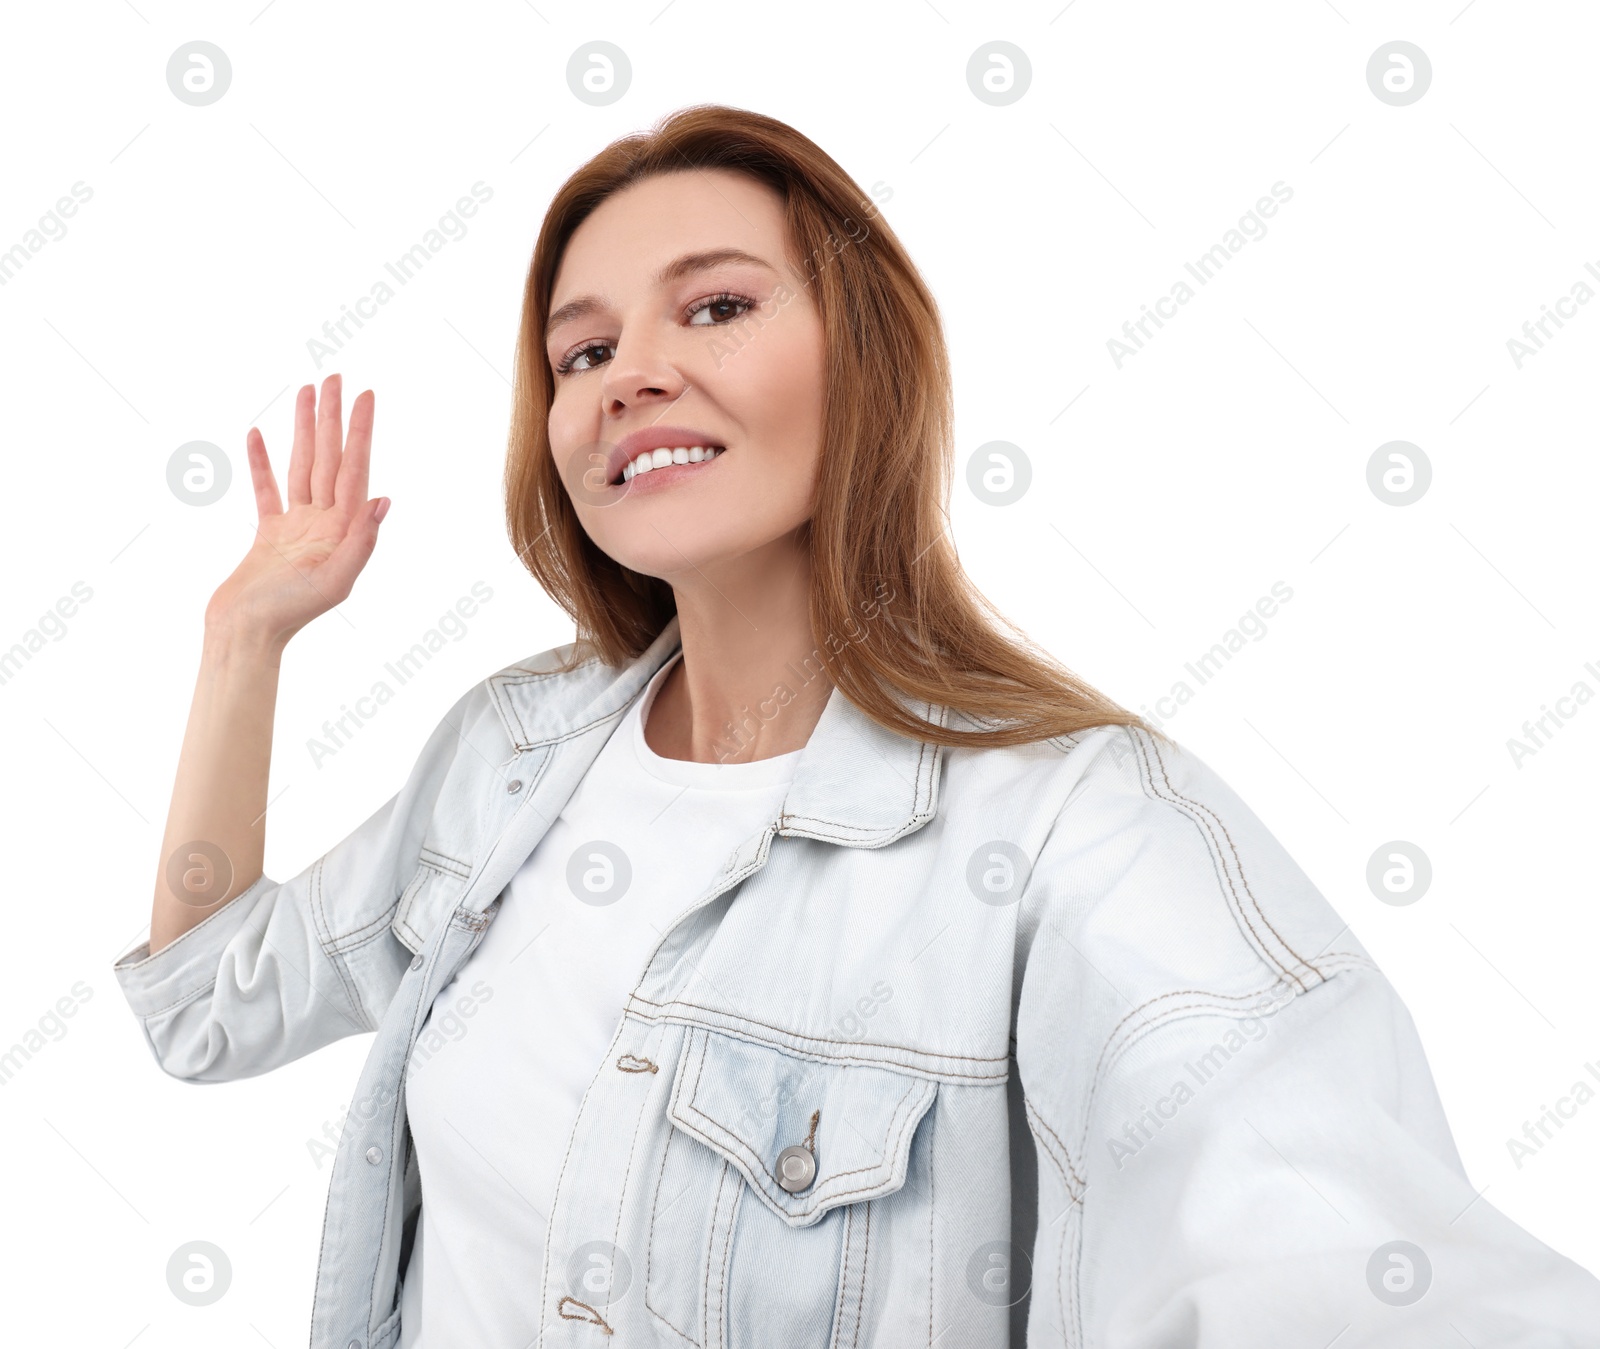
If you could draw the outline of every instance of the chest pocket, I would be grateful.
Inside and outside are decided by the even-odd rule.
[[[903,1195],[909,1175],[925,1170],[929,1159],[912,1145],[938,1091],[933,1080],[877,1066],[814,1061],[698,1026],[686,1030],[666,1111],[671,1125],[660,1160],[648,1239],[645,1297],[651,1313],[687,1344],[713,1349],[782,1345],[789,1349],[870,1343],[861,1321],[869,1310],[871,1228],[885,1204],[927,1205],[925,1175]]]
[[[470,874],[470,865],[425,845],[420,851],[418,868],[400,896],[391,927],[396,936],[414,953],[420,953],[431,935],[455,907],[466,887]]]

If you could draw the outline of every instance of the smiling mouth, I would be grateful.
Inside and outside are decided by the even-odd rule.
[[[620,485],[643,473],[675,465],[700,463],[709,461],[724,452],[725,446],[698,446],[659,448],[642,452],[624,467],[621,474],[611,485]]]

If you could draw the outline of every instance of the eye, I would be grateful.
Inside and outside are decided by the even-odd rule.
[[[690,326],[723,326],[755,307],[757,302],[748,297],[729,292],[721,292],[697,301],[686,310],[685,318]],[[555,367],[555,373],[560,377],[576,370],[580,372],[595,369],[595,364],[579,365],[579,361],[587,359],[590,352],[610,350],[614,344],[606,342],[590,342],[568,352]],[[714,316],[707,323],[697,322],[700,314],[711,314],[713,310],[723,311],[720,317]]]
[[[726,323],[742,315],[755,306],[755,302],[749,298],[728,292],[721,293],[696,302],[688,311],[692,326],[716,326],[717,322]],[[710,325],[693,323],[693,319],[702,313],[708,313],[713,309],[725,309],[738,306],[738,313],[730,314]]]
[[[556,375],[565,375],[575,368],[591,370],[592,366],[576,367],[574,363],[591,351],[608,349],[611,344],[597,342],[583,345],[570,352],[555,366]]]

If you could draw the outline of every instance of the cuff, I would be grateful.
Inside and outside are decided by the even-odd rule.
[[[279,885],[264,874],[249,887],[152,956],[147,939],[115,960],[111,967],[133,1012],[143,1018],[171,1009],[213,985],[224,951],[266,895]]]

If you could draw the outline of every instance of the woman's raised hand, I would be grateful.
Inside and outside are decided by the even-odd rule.
[[[347,435],[341,421],[341,376],[333,373],[324,381],[319,405],[313,385],[302,386],[297,395],[293,443],[287,477],[289,504],[285,510],[260,432],[252,426],[247,437],[247,452],[258,514],[255,539],[245,558],[212,596],[205,614],[207,629],[280,646],[314,618],[345,600],[374,549],[380,522],[389,508],[389,498],[366,499],[374,401],[372,390],[361,392],[352,404]]]

